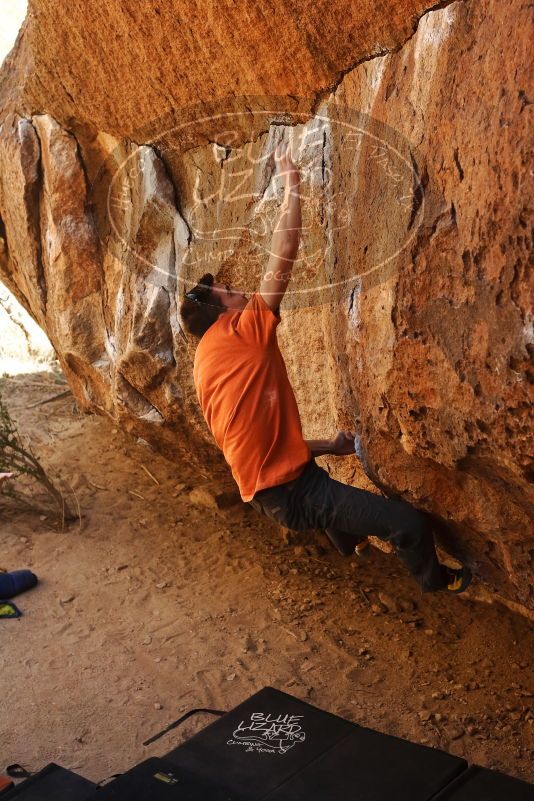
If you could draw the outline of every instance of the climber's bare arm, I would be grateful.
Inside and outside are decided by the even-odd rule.
[[[319,456],[326,455],[334,455],[333,446],[333,440],[323,439],[321,440],[304,440],[310,449],[312,458]]]
[[[304,440],[310,448],[312,458],[324,455],[335,455],[339,456],[350,455],[354,455],[355,451],[355,442],[356,432],[348,431],[340,431],[334,438],[321,440]]]
[[[300,175],[298,169],[291,159],[288,144],[279,144],[275,151],[276,168],[278,173],[284,175],[285,185],[285,193],[279,217],[272,236],[270,254],[265,273],[261,282],[259,292],[273,311],[277,313],[279,306],[291,277],[293,265],[298,250],[301,227],[300,184]]]

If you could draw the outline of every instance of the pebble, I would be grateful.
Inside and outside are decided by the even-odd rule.
[[[76,597],[73,593],[73,595],[64,596],[64,597],[60,599],[60,601],[62,604],[66,604],[72,602],[75,598]]]
[[[249,634],[244,638],[243,643],[243,652],[246,653],[251,652],[249,651],[255,652],[257,649],[253,639]]]
[[[155,704],[154,702],[154,708],[157,710],[161,710],[163,708],[161,703],[156,702]]]
[[[234,673],[231,673],[226,676],[227,681],[234,681],[236,677],[236,674]]]
[[[473,736],[477,734],[478,734],[478,730],[476,726],[472,725],[469,725],[467,728],[467,733],[469,736]]]
[[[168,583],[169,582],[164,581],[156,584],[156,588],[161,589],[163,589],[169,586]]]
[[[388,594],[383,592],[378,592],[378,598],[381,604],[385,607],[387,611],[392,612],[398,612],[402,611],[400,604],[392,596]]]
[[[196,487],[189,492],[189,500],[192,504],[216,511],[218,508],[214,493],[204,486]]]
[[[293,540],[293,536],[291,530],[282,527],[281,532],[281,540],[283,544],[287,546],[290,545]]]

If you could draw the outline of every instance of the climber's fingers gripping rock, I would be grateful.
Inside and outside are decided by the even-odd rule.
[[[355,453],[355,441],[356,433],[351,431],[339,431],[333,440],[333,451],[335,455],[350,455]]]
[[[291,173],[298,169],[292,159],[290,146],[289,143],[282,142],[278,144],[275,150],[274,155],[275,164],[276,164],[277,173],[286,177],[286,180]]]

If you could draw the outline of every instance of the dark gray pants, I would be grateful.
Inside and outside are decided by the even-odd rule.
[[[285,527],[297,531],[318,528],[326,531],[335,540],[348,542],[352,537],[355,544],[368,536],[375,536],[393,545],[399,557],[417,581],[424,592],[442,589],[445,584],[445,574],[436,556],[431,519],[406,502],[398,499],[389,499],[335,480],[312,459],[297,478],[290,482],[258,491],[250,502],[252,507]]]

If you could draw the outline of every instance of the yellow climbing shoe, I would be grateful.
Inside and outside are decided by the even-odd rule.
[[[446,568],[448,579],[446,586],[447,591],[454,593],[460,593],[465,591],[471,582],[472,574],[469,568],[465,566],[459,569],[447,567]]]

